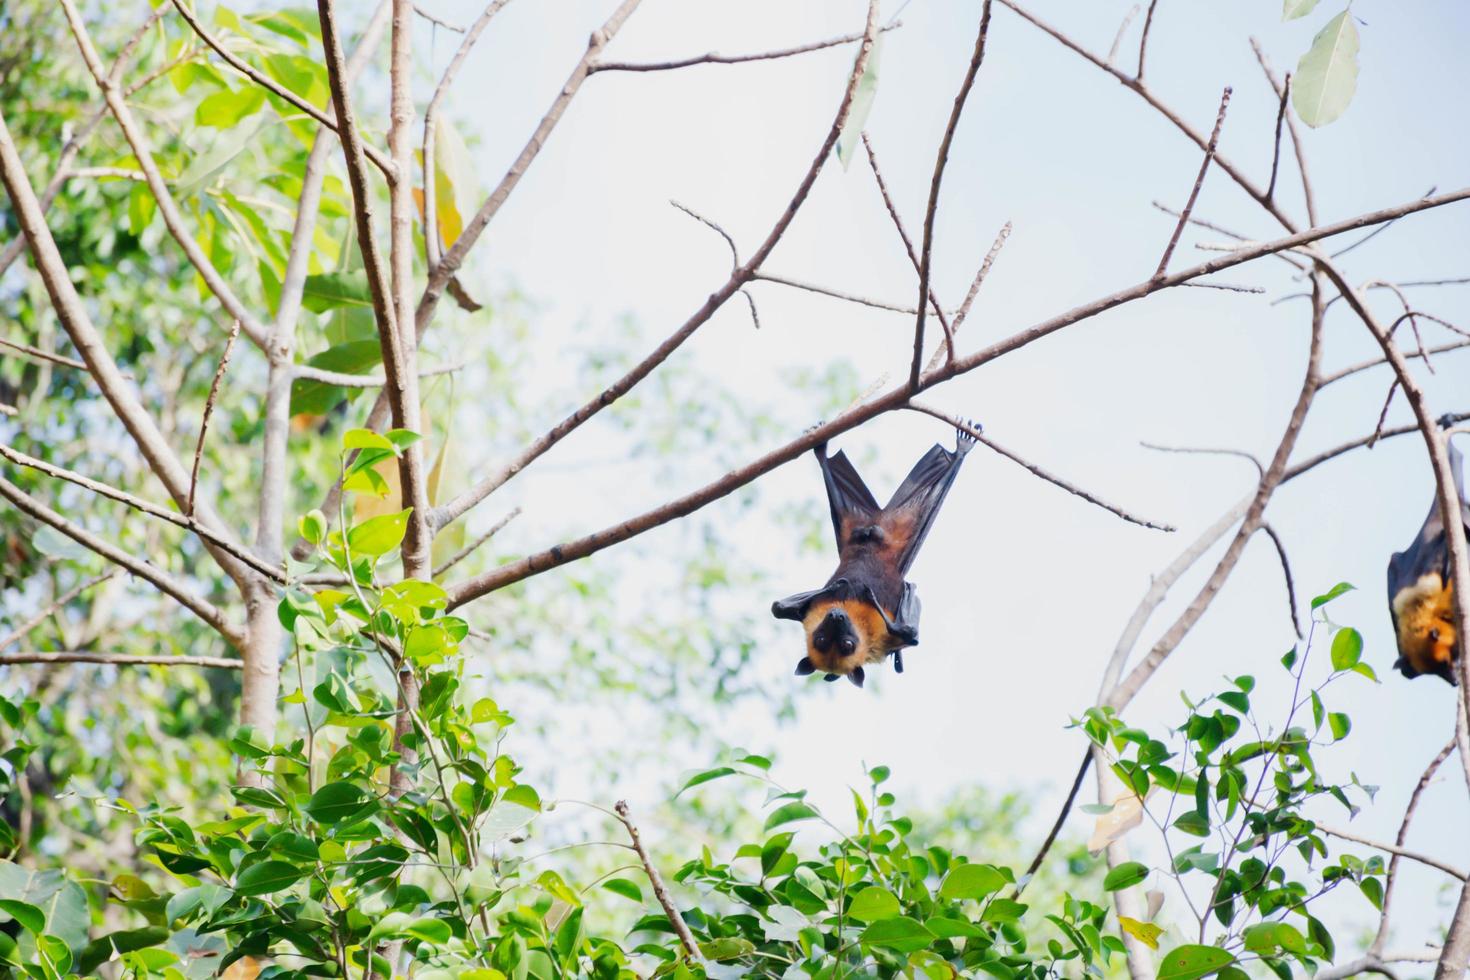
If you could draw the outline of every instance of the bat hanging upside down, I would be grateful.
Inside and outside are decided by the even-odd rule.
[[[843,675],[860,688],[864,682],[864,664],[878,663],[892,653],[896,672],[903,672],[901,649],[917,645],[920,605],[914,585],[903,580],[927,534],[963,460],[976,439],[960,430],[953,453],[936,444],[918,461],[886,506],[880,507],[843,452],[827,457],[825,443],[814,448],[824,478],[839,552],[839,565],[823,589],[795,594],[775,602],[771,609],[775,617],[800,621],[806,632],[807,652],[795,668],[798,676],[821,670],[829,682]]]
[[[1436,675],[1453,685],[1457,683],[1454,664],[1457,637],[1453,605],[1454,585],[1451,575],[1450,558],[1440,507],[1436,498],[1418,535],[1408,549],[1392,555],[1388,568],[1388,590],[1390,609],[1400,655],[1394,665],[1406,677],[1412,679],[1422,674]],[[1451,441],[1448,451],[1463,521],[1470,532],[1470,507],[1464,486],[1461,454]]]

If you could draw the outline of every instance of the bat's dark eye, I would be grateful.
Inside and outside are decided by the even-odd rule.
[[[856,641],[851,637],[844,637],[840,644],[843,655],[850,655],[854,653],[856,649]]]

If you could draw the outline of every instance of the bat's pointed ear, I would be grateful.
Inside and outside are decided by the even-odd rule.
[[[857,667],[848,675],[848,679],[856,686],[860,688],[864,686],[865,675],[862,667]]]
[[[1416,675],[1406,657],[1400,656],[1392,666],[1407,678],[1413,679]]]
[[[838,679],[839,675],[831,673],[824,674],[824,681],[828,682],[832,682]]]
[[[809,675],[814,672],[815,667],[809,657],[802,657],[798,663],[795,670],[796,676],[804,676]]]

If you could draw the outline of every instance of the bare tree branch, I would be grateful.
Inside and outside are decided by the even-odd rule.
[[[153,157],[146,137],[133,115],[119,86],[105,70],[74,0],[59,0],[83,58],[122,132],[157,204],[158,211],[168,229],[209,289],[230,316],[240,321],[244,332],[255,344],[263,349],[266,341],[265,329],[228,285],[198,244],[192,232],[186,227],[183,217]]]
[[[241,647],[245,640],[243,632],[227,620],[223,612],[205,600],[194,595],[186,583],[148,563],[137,559],[115,546],[97,537],[29,496],[7,480],[0,478],[0,496],[10,501],[18,510],[66,535],[84,547],[150,583],[161,592],[171,597],[214,629],[234,647]]]
[[[511,460],[436,511],[433,522],[434,528],[442,528],[476,505],[583,423],[629,391],[662,363],[730,298],[751,280],[784,234],[804,202],[835,145],[850,112],[858,83],[866,67],[877,31],[877,0],[870,0],[865,40],[860,47],[832,125],[793,195],[762,243],[745,263],[733,271],[725,283],[711,294],[693,315],[640,362],[595,398],[585,404],[526,447]],[[638,0],[625,0],[625,8]]]
[[[1372,368],[1384,365],[1389,363],[1385,357],[1378,357],[1354,364],[1324,376],[1320,387],[1324,387],[1335,382]],[[1463,349],[1470,346],[1470,339],[1463,339],[1457,341],[1427,348],[1426,352],[1430,354],[1440,354]]]
[[[592,64],[639,5],[642,0],[624,0],[601,27],[592,33],[587,48],[546,113],[538,123],[530,139],[502,178],[441,259],[430,271],[427,284],[416,309],[414,328],[420,335],[426,328],[440,297],[489,223],[503,205],[537,156],[588,75]]]
[[[657,899],[674,931],[684,948],[686,956],[696,962],[702,962],[702,957],[697,943],[670,896],[659,872],[642,842],[638,829],[630,818],[628,804],[624,801],[618,801],[613,810],[628,834],[634,850],[638,856]]]
[[[861,136],[872,173],[887,211],[917,275],[922,272],[921,260],[906,229],[896,205],[888,189],[868,133],[864,131]],[[926,292],[928,302],[933,308],[945,334],[944,345],[951,361],[954,357],[953,330],[933,289],[929,288]]]
[[[1107,63],[1111,65],[1116,59],[1123,38],[1132,22],[1141,10],[1139,4],[1134,4],[1125,15],[1116,32],[1107,57]]]
[[[959,120],[984,58],[992,7],[991,0],[982,0],[980,21],[971,61],[956,98],[937,154],[923,226],[923,235],[920,257],[919,283],[915,329],[914,349],[909,378],[909,388],[917,391],[923,356],[923,337],[926,312],[925,299],[929,294],[934,230],[942,179]],[[949,361],[955,361],[952,332],[946,328]]]
[[[1151,0],[1147,12],[1140,40],[1137,67],[1134,77],[1136,81],[1141,83],[1144,77],[1146,49],[1158,0]]]
[[[607,71],[648,72],[677,69],[704,64],[719,64],[724,65],[781,59],[863,40],[864,34],[859,32],[788,48],[740,55],[723,55],[712,51],[704,54],[681,59],[656,62],[594,62],[589,69],[589,74]],[[902,27],[902,21],[894,21],[879,27],[880,34]]]
[[[879,300],[850,293],[776,274],[758,270],[752,277],[753,282],[763,281],[786,286],[869,307],[913,316],[916,312],[914,308],[896,305]]]
[[[68,603],[87,590],[110,579],[115,575],[115,571],[111,570],[85,580],[54,599],[33,616],[7,634],[0,638],[0,652],[16,643],[38,627],[54,614],[65,608]]]
[[[150,516],[195,533],[208,545],[214,546],[260,574],[276,582],[283,583],[287,580],[281,568],[267,563],[233,540],[204,525],[195,517],[175,513],[114,487],[0,444],[0,456],[15,464],[33,469],[55,478],[61,479],[123,504]]]
[[[451,606],[457,606],[532,575],[580,559],[704,507],[816,446],[878,415],[903,407],[914,393],[905,384],[855,406],[783,446],[731,472],[700,489],[607,528],[526,557],[449,587]],[[1257,243],[1158,280],[1149,279],[1054,316],[961,358],[920,379],[923,391],[1065,328],[1152,293],[1258,258],[1347,231],[1385,221],[1393,217],[1470,198],[1470,187],[1428,199],[1421,199],[1300,232],[1266,243]]]
[[[1222,92],[1216,120],[1195,182],[1155,273],[1157,279],[1165,274],[1170,259],[1196,202],[1206,176],[1211,161],[1215,155],[1228,107],[1232,89],[1227,85]]]
[[[236,319],[230,329],[225,346],[211,384],[202,413],[199,435],[197,441],[191,469],[189,490],[185,512],[191,519],[194,515],[198,475],[210,418],[216,401],[221,383],[229,362],[234,345],[240,331],[240,322]]]
[[[106,665],[146,665],[203,667],[240,670],[244,663],[241,659],[197,656],[137,655],[66,651],[68,652],[27,652],[0,656],[0,666],[34,664],[78,663]]]
[[[66,367],[86,371],[87,367],[85,363],[78,360],[47,352],[26,344],[0,339],[0,347],[4,347],[33,358]],[[23,236],[16,240],[24,243]]]
[[[1023,467],[1034,475],[1117,516],[1126,521],[1150,529],[1172,532],[1178,530],[1173,525],[1155,523],[1140,517],[1118,506],[1102,500],[1093,494],[1049,472],[996,443],[980,429],[955,416],[932,407],[911,401],[905,408],[942,420],[957,429],[966,433],[999,454]]]
[[[1314,194],[1305,159],[1305,151],[1296,123],[1294,115],[1288,112],[1285,117],[1292,140],[1302,186],[1304,202],[1309,224],[1316,224],[1318,220]],[[1287,81],[1278,83],[1270,64],[1256,38],[1251,38],[1251,46],[1267,80],[1284,105],[1286,103],[1290,76],[1287,76]],[[1271,201],[1272,195],[1268,192],[1266,199]]]
[[[1456,740],[1452,738],[1425,769],[1411,794],[1402,819],[1395,843],[1398,848],[1403,848],[1406,844],[1409,828],[1423,794],[1443,764],[1456,747]],[[1386,875],[1378,930],[1369,948],[1369,954],[1380,955],[1388,939],[1392,901],[1396,888],[1397,876],[1401,855],[1394,853],[1390,861]]]
[[[1433,856],[1407,849],[1400,845],[1377,841],[1348,831],[1326,825],[1317,822],[1316,829],[1331,836],[1365,845],[1392,855],[1409,859],[1441,871],[1462,881],[1470,881],[1470,874]]]
[[[151,469],[181,508],[188,500],[189,476],[153,420],[131,391],[88,314],[50,232],[3,117],[0,112],[0,175],[14,208],[14,212],[60,322],[110,406],[138,446]],[[213,544],[206,545],[223,570],[242,588],[254,574],[230,553]],[[211,507],[198,506],[199,524],[226,541],[231,537]]]
[[[294,364],[291,373],[295,379],[310,380],[341,387],[356,388],[375,388],[382,387],[388,382],[382,375],[364,375],[326,370],[306,364]],[[454,373],[462,370],[471,364],[470,358],[463,358],[448,364],[417,371],[419,379]]]

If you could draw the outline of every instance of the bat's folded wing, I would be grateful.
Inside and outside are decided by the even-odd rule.
[[[820,448],[816,454],[823,473],[835,535],[839,551],[843,546],[851,529],[871,523],[881,509],[862,479],[843,452],[827,457]]]
[[[797,593],[772,603],[772,613],[775,618],[800,621],[804,619],[812,603],[823,598],[833,597],[835,593],[834,587],[830,585],[821,589]]]

